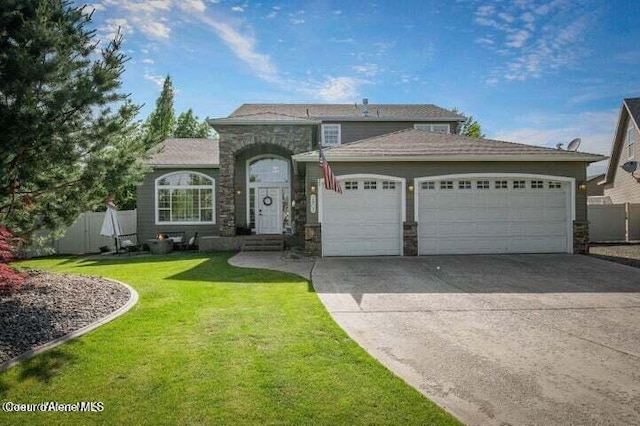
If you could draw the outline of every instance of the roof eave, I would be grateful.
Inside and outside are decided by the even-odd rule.
[[[602,184],[612,183],[615,177],[615,172],[618,165],[618,160],[622,143],[622,124],[625,114],[631,119],[631,114],[624,100],[623,101],[618,118],[618,120],[611,149],[610,160],[605,174],[605,178]]]
[[[427,155],[419,156],[415,155],[363,156],[342,156],[338,157],[330,155],[329,151],[325,151],[326,161],[335,162],[454,162],[458,161],[467,162],[487,161],[512,162],[526,162],[530,161],[537,162],[587,162],[589,163],[601,161],[608,157],[592,154],[587,154],[578,156],[574,155],[546,155],[542,154],[512,155]],[[318,161],[318,155],[305,153],[292,156],[294,161],[303,162],[314,162]]]
[[[253,119],[249,120],[245,119],[240,120],[232,118],[224,118],[220,119],[211,119],[207,121],[209,125],[215,128],[216,125],[236,125],[240,126],[249,125],[316,125],[321,123],[321,121],[312,119],[306,120],[307,119],[299,120],[265,120]]]
[[[218,164],[160,164],[148,163],[148,165],[154,168],[178,169],[180,168],[199,169],[214,168],[218,168],[221,166]]]
[[[395,122],[461,122],[465,120],[465,118],[457,117],[390,117],[365,116],[315,116],[318,120],[325,121],[345,121],[349,122],[354,121]]]

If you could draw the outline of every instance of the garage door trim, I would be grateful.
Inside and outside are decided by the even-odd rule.
[[[348,174],[336,176],[336,177],[341,184],[344,180],[355,179],[371,179],[392,181],[400,183],[401,197],[401,223],[399,228],[400,238],[400,251],[401,255],[404,255],[403,233],[403,223],[406,222],[406,179],[401,177],[376,174]],[[324,192],[329,190],[325,189],[324,178],[320,178],[317,182],[318,192],[318,204],[317,208],[318,214],[318,221],[321,225],[323,221],[323,202]]]
[[[512,179],[516,178],[527,179],[535,179],[550,180],[569,183],[570,189],[567,195],[570,212],[567,224],[567,245],[569,253],[573,253],[573,222],[575,218],[576,211],[575,206],[575,189],[576,185],[575,178],[564,176],[560,176],[537,174],[507,173],[470,173],[466,174],[458,174],[440,175],[419,177],[414,179],[414,220],[419,225],[419,197],[421,189],[421,183],[425,181],[453,180],[457,179],[498,178]],[[419,237],[418,240],[418,252],[420,252],[419,247]]]

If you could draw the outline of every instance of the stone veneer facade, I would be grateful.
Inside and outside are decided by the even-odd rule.
[[[316,125],[229,125],[214,125],[219,135],[219,159],[220,164],[218,202],[219,206],[219,223],[221,236],[236,236],[235,209],[236,192],[234,186],[236,155],[249,147],[264,146],[264,154],[270,154],[268,146],[278,146],[287,150],[290,155],[311,151],[315,148]],[[294,211],[296,227],[295,231],[298,236],[304,232],[304,223],[306,219],[306,209],[304,179],[294,173],[291,185],[291,195],[296,204]]]

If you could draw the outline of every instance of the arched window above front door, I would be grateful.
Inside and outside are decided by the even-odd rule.
[[[275,157],[263,157],[250,161],[248,177],[250,183],[285,183],[289,182],[289,162],[283,159]]]

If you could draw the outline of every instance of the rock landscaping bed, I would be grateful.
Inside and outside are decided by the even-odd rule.
[[[22,289],[10,296],[0,296],[0,363],[88,325],[107,316],[127,303],[131,296],[127,288],[115,282],[99,278],[51,273],[31,270],[25,285]]]

